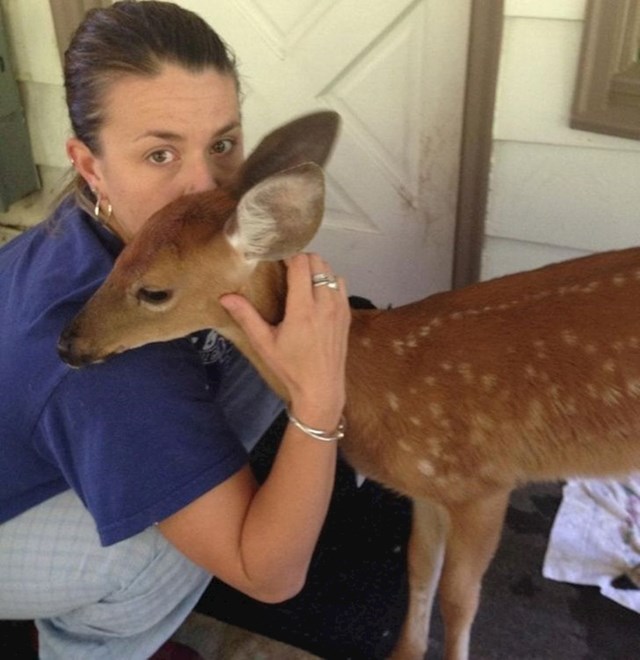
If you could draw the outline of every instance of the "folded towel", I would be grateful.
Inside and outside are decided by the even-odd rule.
[[[620,480],[571,480],[564,486],[562,503],[554,521],[543,565],[543,575],[549,579],[583,585],[598,586],[603,595],[628,608],[640,612],[640,472]]]

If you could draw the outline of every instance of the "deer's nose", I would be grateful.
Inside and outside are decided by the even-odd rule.
[[[85,356],[78,353],[74,344],[74,341],[76,336],[74,332],[70,330],[65,330],[60,337],[57,346],[58,354],[63,361],[70,366],[75,367],[79,367],[90,362]]]

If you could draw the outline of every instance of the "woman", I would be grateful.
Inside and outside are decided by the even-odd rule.
[[[120,249],[152,213],[182,194],[226,185],[243,160],[238,78],[232,57],[217,35],[199,17],[168,2],[121,2],[89,14],[76,33],[64,58],[67,101],[74,134],[66,147],[76,173],[76,192],[61,203],[50,221],[28,231],[0,251],[0,426],[0,619],[36,618],[41,658],[146,658],[180,626],[213,575],[255,598],[270,602],[291,598],[301,587],[326,513],[334,479],[337,442],[319,442],[304,431],[304,425],[324,430],[335,439],[344,403],[344,368],[349,317],[345,288],[312,287],[312,274],[330,269],[318,255],[299,255],[289,262],[289,307],[280,327],[267,326],[242,296],[227,296],[222,301],[291,392],[291,411],[303,426],[288,425],[269,477],[259,488],[247,463],[247,453],[281,408],[251,368],[224,340],[210,333],[133,350],[103,364],[73,371],[55,355],[58,333],[104,279]]]

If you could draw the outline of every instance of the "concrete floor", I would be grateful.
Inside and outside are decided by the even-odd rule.
[[[319,660],[317,656],[285,644],[219,621],[211,617],[197,613],[193,613],[175,634],[172,639],[188,646],[198,652],[204,660]]]

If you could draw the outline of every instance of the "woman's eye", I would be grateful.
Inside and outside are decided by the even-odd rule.
[[[173,161],[174,157],[171,151],[167,150],[161,150],[152,153],[148,156],[149,160],[155,164],[165,164]]]
[[[235,144],[233,140],[229,139],[224,139],[218,141],[212,145],[211,149],[212,153],[218,154],[222,154],[226,153],[232,149]]]
[[[166,290],[155,290],[142,287],[136,293],[137,298],[142,302],[154,305],[159,305],[169,300],[171,296],[171,292]]]

